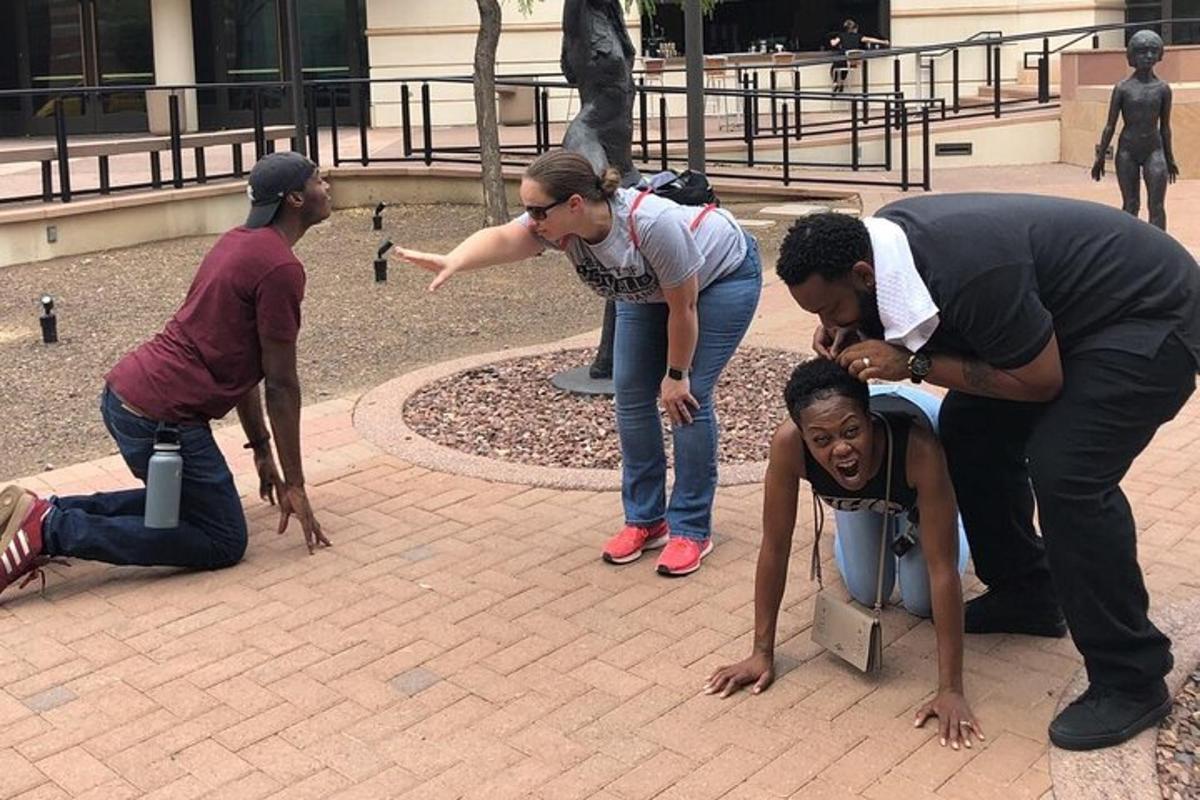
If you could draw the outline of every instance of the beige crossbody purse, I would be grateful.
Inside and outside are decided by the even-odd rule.
[[[819,551],[819,543],[824,521],[824,512],[819,497],[813,492],[815,534],[812,549],[810,579],[815,578],[820,587],[815,599],[812,640],[864,672],[874,672],[882,667],[882,638],[881,615],[883,599],[882,594],[886,558],[891,550],[887,547],[891,518],[890,504],[893,457],[893,440],[891,428],[886,418],[880,417],[884,423],[887,437],[886,484],[876,595],[874,609],[868,610],[852,600],[841,600],[824,591]]]

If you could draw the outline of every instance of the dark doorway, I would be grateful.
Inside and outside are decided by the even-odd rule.
[[[1131,24],[1161,19],[1200,19],[1200,0],[1127,0],[1126,9],[1126,21]],[[1188,23],[1153,24],[1144,26],[1159,33],[1167,45],[1200,44],[1200,22]],[[1126,28],[1126,41],[1138,28]]]
[[[840,30],[843,20],[855,18],[864,34],[890,38],[890,3],[886,0],[731,0],[723,0],[717,4],[711,17],[704,20],[705,52],[709,54],[746,52],[760,49],[773,50],[778,47],[791,52],[819,51],[828,40],[830,31]],[[660,41],[675,42],[675,52],[683,53],[684,47],[683,9],[680,0],[661,0],[653,16],[643,16],[643,34],[646,55],[655,55]]]
[[[6,100],[0,110],[0,125],[10,134],[48,134],[54,131],[54,99],[63,96],[69,133],[98,133],[146,130],[145,91],[107,92],[92,96],[63,95],[62,90],[76,87],[137,86],[154,84],[153,47],[149,0],[12,0],[10,22],[0,36],[0,74],[5,88],[37,89],[39,93],[16,100]]]
[[[197,83],[238,83],[288,81],[288,37],[282,0],[192,0]],[[362,0],[296,0],[305,80],[356,77],[365,75]],[[197,98],[202,129],[245,127],[253,125],[256,94],[267,124],[290,123],[290,107],[285,89],[200,89]],[[359,94],[343,87],[336,94],[340,121],[350,121],[356,115]],[[322,123],[327,119],[330,97],[323,90],[315,95]]]

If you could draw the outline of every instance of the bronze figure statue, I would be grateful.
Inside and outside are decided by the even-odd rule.
[[[641,181],[640,173],[632,164],[632,113],[635,94],[632,71],[635,49],[627,30],[620,0],[568,0],[564,3],[561,66],[564,76],[578,91],[581,107],[570,123],[563,140],[563,148],[584,154],[599,175],[609,165],[621,172],[623,186],[633,186]],[[615,306],[610,299],[606,304],[600,345],[589,369],[590,378],[607,382],[612,376],[613,340],[615,324]]]
[[[1127,48],[1128,63],[1134,70],[1134,74],[1114,85],[1107,121],[1097,148],[1091,175],[1098,182],[1104,174],[1104,159],[1113,135],[1118,115],[1124,119],[1114,160],[1125,211],[1137,217],[1140,207],[1139,176],[1146,182],[1149,223],[1166,230],[1165,196],[1168,183],[1174,183],[1179,171],[1173,156],[1170,126],[1172,95],[1169,85],[1154,74],[1153,67],[1163,58],[1164,46],[1159,35],[1149,30],[1139,30],[1131,36]]]
[[[607,165],[621,171],[624,186],[633,186],[641,179],[632,162],[632,111],[635,94],[632,71],[635,49],[627,31],[620,0],[566,0],[564,5],[561,65],[564,76],[578,91],[581,108],[569,125],[563,140],[563,148],[583,154],[600,174]]]

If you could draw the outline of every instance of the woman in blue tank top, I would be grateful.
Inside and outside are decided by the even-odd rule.
[[[898,557],[886,558],[882,597],[888,600],[898,571],[904,605],[915,614],[933,617],[937,643],[939,681],[936,696],[916,713],[917,725],[937,716],[942,743],[957,747],[982,733],[964,696],[962,673],[963,647],[963,607],[960,577],[968,555],[944,455],[935,433],[938,398],[904,386],[867,387],[836,363],[814,358],[796,367],[784,393],[791,419],[780,425],[772,440],[764,491],[764,529],[755,582],[755,635],[752,655],[744,661],[715,670],[705,686],[706,693],[727,696],[746,684],[756,693],[766,689],[774,679],[775,630],[784,590],[802,480],[808,480],[818,501],[837,510],[836,561],[849,592],[864,605],[874,604],[877,586],[884,507],[889,505],[893,521],[889,544]],[[887,475],[888,436],[892,437],[892,475]]]

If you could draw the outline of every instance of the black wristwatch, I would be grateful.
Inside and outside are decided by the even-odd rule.
[[[918,352],[910,355],[906,365],[908,369],[912,383],[919,384],[927,377],[931,370],[932,366],[932,360],[929,354],[922,352]]]
[[[683,380],[687,374],[687,370],[682,370],[669,366],[667,370],[667,377],[673,380]]]

